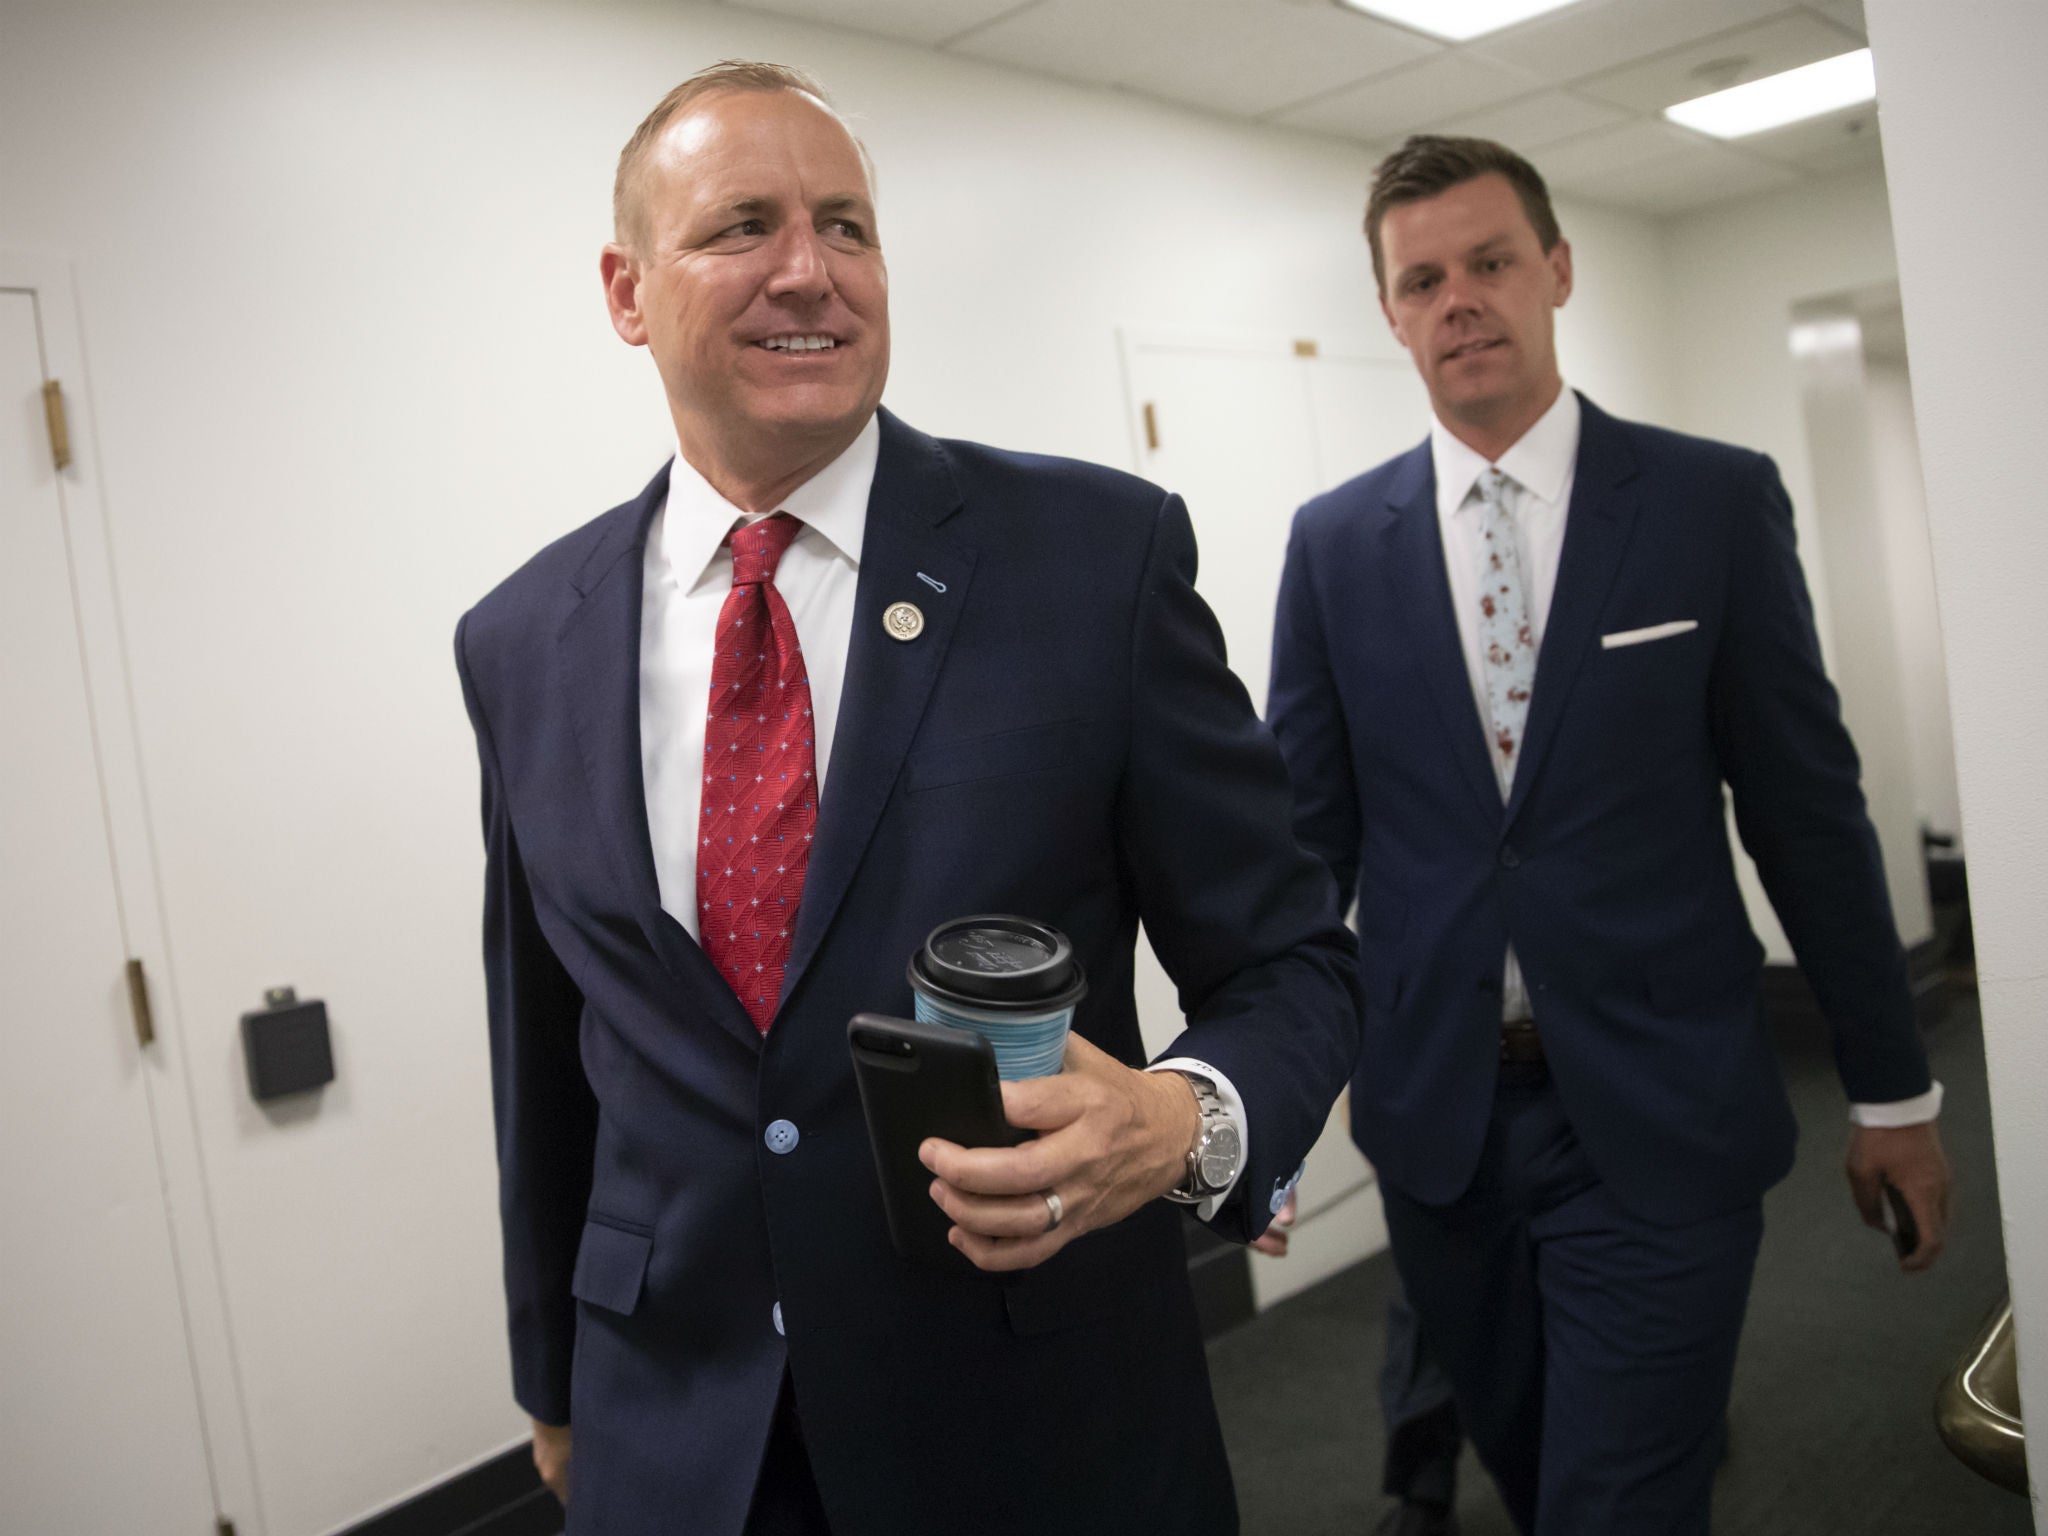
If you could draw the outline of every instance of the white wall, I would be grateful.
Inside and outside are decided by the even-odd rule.
[[[664,456],[667,425],[653,373],[607,329],[595,276],[614,156],[642,111],[678,78],[721,55],[760,55],[816,67],[855,115],[881,166],[882,227],[894,277],[897,363],[889,403],[927,429],[1128,463],[1114,327],[1212,325],[1294,334],[1378,329],[1357,221],[1370,158],[1359,148],[1240,125],[744,13],[679,4],[227,4],[220,0],[9,0],[0,69],[0,246],[52,250],[72,261],[91,376],[67,382],[94,414],[173,964],[158,1001],[184,1048],[264,1510],[230,1509],[243,1531],[298,1536],[334,1527],[518,1435],[504,1361],[477,941],[480,861],[473,754],[448,653],[458,612],[542,542],[634,491]],[[1636,220],[1568,209],[1584,286],[1564,325],[1572,378],[1625,414],[1665,415],[1659,241]],[[340,1076],[317,1105],[270,1117],[246,1099],[235,1020],[278,983],[330,1003]]]
[[[2048,1182],[2048,1033],[2039,1026],[2048,1009],[2048,822],[2041,814],[2043,761],[2048,761],[2048,724],[2026,700],[2026,649],[2048,553],[2037,445],[2048,414],[2048,379],[2039,362],[2048,345],[2048,294],[2027,254],[2048,245],[2048,205],[2016,191],[2015,168],[2048,164],[2048,108],[2038,87],[2038,63],[2048,55],[2048,11],[2032,0],[1987,0],[1969,7],[1928,7],[1905,0],[1868,0],[1868,17],[1884,108],[1889,180],[1898,220],[1899,275],[1913,368],[1939,599],[1946,633],[1963,824],[1970,852],[1977,957],[2008,1268],[2013,1290],[2037,1529],[2048,1523]]]
[[[1865,395],[1876,474],[1876,507],[1885,547],[1885,565],[1890,578],[1890,606],[1885,616],[1893,632],[1907,707],[1907,728],[1911,743],[1914,810],[1917,818],[1936,832],[1959,834],[1961,821],[1943,637],[1937,600],[1916,418],[1906,364],[1865,353]]]
[[[1874,638],[1888,659],[1894,647],[1882,612],[1871,605],[1874,594],[1888,590],[1884,566],[1851,535],[1852,519],[1841,516],[1833,543],[1819,510],[1797,368],[1788,347],[1793,305],[1883,283],[1896,274],[1882,173],[1868,170],[1783,193],[1714,206],[1666,224],[1676,427],[1767,452],[1777,462],[1795,510],[1802,555],[1831,672],[1843,694],[1844,714],[1863,758],[1865,789],[1877,827],[1902,940],[1913,945],[1932,933],[1913,787],[1914,757],[1896,663],[1879,664],[1865,640]],[[1792,954],[1747,859],[1738,860],[1754,924],[1775,961]]]

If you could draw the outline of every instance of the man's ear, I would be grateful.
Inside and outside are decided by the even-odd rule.
[[[1407,344],[1400,324],[1388,303],[1383,288],[1377,295],[1380,309],[1395,339],[1405,348]]]
[[[611,320],[617,335],[633,346],[647,345],[647,327],[639,306],[637,289],[642,275],[641,263],[628,249],[616,242],[609,242],[603,248],[600,259],[600,270]]]
[[[1557,290],[1553,307],[1562,307],[1571,294],[1573,286],[1572,252],[1569,243],[1561,237],[1545,258],[1550,265]]]

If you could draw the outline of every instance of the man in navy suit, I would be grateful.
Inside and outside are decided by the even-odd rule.
[[[641,494],[546,548],[464,617],[456,650],[482,763],[487,871],[485,949],[515,1395],[534,1418],[536,1461],[568,1503],[570,1530],[607,1536],[1234,1531],[1237,1520],[1170,1195],[1245,1241],[1281,1206],[1357,1054],[1356,958],[1325,866],[1293,841],[1285,765],[1224,660],[1219,628],[1194,591],[1194,540],[1180,500],[1115,471],[927,438],[878,408],[888,361],[887,287],[864,153],[808,80],[771,65],[722,64],[683,84],[652,112],[622,154],[603,274],[614,328],[654,358],[679,450]],[[960,1262],[946,1272],[905,1262],[891,1248],[845,1041],[855,1011],[910,1012],[905,961],[943,920],[1005,910],[1052,922],[1070,937],[1087,979],[1062,1075],[1003,1086],[1007,1116],[1040,1135],[1021,1149],[923,1148]],[[1141,920],[1189,1015],[1167,1062],[1144,1064],[1131,972]]]
[[[1930,1081],[1854,752],[1822,666],[1786,497],[1772,463],[1755,453],[1616,420],[1562,385],[1552,319],[1572,291],[1572,263],[1540,177],[1522,158],[1486,140],[1417,137],[1378,167],[1365,218],[1383,312],[1425,381],[1436,419],[1428,442],[1303,507],[1294,522],[1278,606],[1269,712],[1296,781],[1298,830],[1356,901],[1366,1022],[1351,1104],[1356,1141],[1379,1170],[1397,1267],[1457,1393],[1459,1414],[1522,1530],[1553,1536],[1702,1533],[1766,1190],[1789,1169],[1796,1132],[1758,1001],[1761,949],[1749,929],[1724,826],[1724,785],[1740,831],[1828,1021],[1852,1112],[1848,1175],[1864,1220],[1880,1223],[1886,1182],[1902,1193],[1920,1230],[1907,1270],[1931,1264],[1942,1243],[1948,1185]],[[1392,1529],[1450,1530],[1448,1512],[1402,1510]]]

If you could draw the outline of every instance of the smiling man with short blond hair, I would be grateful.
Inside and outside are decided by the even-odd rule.
[[[812,81],[775,65],[721,64],[657,106],[620,159],[616,230],[600,261],[612,326],[654,360],[678,451],[639,495],[546,548],[463,618],[456,649],[484,776],[487,977],[515,1396],[534,1418],[536,1459],[579,1536],[935,1536],[1236,1529],[1235,1509],[1188,1285],[1177,1200],[1232,1238],[1255,1238],[1283,1203],[1356,1052],[1355,955],[1326,870],[1292,841],[1286,775],[1193,588],[1194,539],[1180,500],[1119,472],[926,437],[878,407],[889,365],[888,284],[866,156]],[[852,1014],[912,1012],[905,962],[941,922],[985,912],[1014,912],[1060,928],[1087,978],[1061,1073],[1002,1085],[1006,1116],[1038,1135],[1020,1148],[922,1147],[958,1258],[938,1270],[894,1253],[847,1053]],[[1146,1066],[1131,982],[1141,921],[1189,1011],[1169,1057]]]

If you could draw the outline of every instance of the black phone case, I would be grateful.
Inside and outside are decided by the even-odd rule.
[[[849,1020],[848,1040],[891,1237],[898,1252],[906,1258],[947,1268],[971,1268],[967,1259],[946,1240],[951,1221],[928,1193],[933,1177],[916,1155],[924,1139],[935,1136],[969,1147],[1017,1145],[1032,1135],[1009,1125],[1003,1115],[994,1053],[985,1038],[973,1031],[946,1025],[863,1013]]]
[[[1903,1195],[1886,1179],[1881,1186],[1890,1214],[1889,1230],[1897,1256],[1902,1258],[1910,1257],[1919,1246],[1919,1233],[1916,1220]]]

